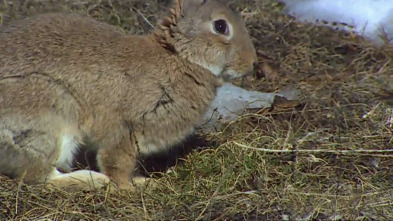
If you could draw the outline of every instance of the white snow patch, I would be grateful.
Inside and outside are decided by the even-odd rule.
[[[275,97],[280,94],[272,93],[264,93],[256,91],[249,91],[236,86],[230,83],[225,83],[222,87],[218,88],[216,97],[210,106],[207,112],[204,116],[200,123],[199,129],[203,131],[219,130],[220,122],[227,122],[235,119],[241,115],[248,108],[269,108],[273,102]]]
[[[393,0],[280,0],[286,4],[285,11],[297,18],[299,21],[315,23],[323,25],[327,25],[336,28],[349,31],[353,31],[359,35],[363,35],[377,43],[383,43],[382,37],[385,33],[389,44],[393,42]],[[329,22],[326,24],[323,22]]]

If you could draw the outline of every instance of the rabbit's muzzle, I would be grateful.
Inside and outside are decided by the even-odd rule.
[[[254,49],[252,47],[252,53],[249,53],[245,55],[239,54],[239,57],[236,58],[224,68],[222,75],[223,79],[226,81],[231,81],[235,79],[251,75],[254,73],[257,68],[258,64],[257,57]]]

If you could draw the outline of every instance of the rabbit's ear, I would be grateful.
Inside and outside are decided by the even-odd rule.
[[[171,7],[169,16],[161,20],[160,19],[159,25],[162,26],[166,27],[170,27],[170,25],[176,25],[178,19],[184,16],[184,13],[186,9],[192,6],[198,5],[200,6],[206,3],[209,0],[174,0],[173,6]]]
[[[158,25],[159,23],[159,28],[163,29],[170,28],[171,25],[175,25],[177,23],[177,19],[183,16],[183,10],[184,0],[174,0],[173,6],[171,7],[170,11],[170,15],[160,20],[159,19]]]
[[[174,48],[172,44],[171,44],[169,40],[171,37],[173,29],[176,27],[178,19],[185,16],[184,15],[184,11],[185,7],[189,7],[191,3],[198,1],[199,2],[204,2],[207,0],[174,0],[173,4],[170,10],[170,14],[166,17],[163,18],[158,21],[158,28],[155,33],[154,32],[156,38],[163,46],[165,48],[173,52],[174,52]]]
[[[193,6],[200,6],[209,1],[207,0],[175,0],[172,9],[177,10],[181,14],[179,15],[183,15],[185,10],[186,11],[189,8]]]

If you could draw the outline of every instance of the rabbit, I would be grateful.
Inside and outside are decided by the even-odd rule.
[[[121,189],[130,187],[138,156],[146,155],[167,150],[191,134],[215,97],[217,88],[223,84],[252,72],[257,61],[256,52],[243,20],[238,14],[219,1],[213,0],[175,0],[168,16],[161,19],[153,33],[138,36],[125,34],[115,27],[78,14],[47,13],[17,21],[0,29],[0,174],[22,181],[27,184],[50,184],[60,187],[114,183]],[[87,143],[91,144],[97,152],[98,173],[88,170],[71,171],[71,165],[80,147]]]

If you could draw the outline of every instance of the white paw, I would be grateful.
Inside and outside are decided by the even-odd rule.
[[[56,170],[57,172],[52,173],[52,175],[48,178],[47,183],[47,184],[62,188],[72,187],[81,188],[100,188],[110,183],[110,181],[109,177],[101,173],[96,172],[88,170],[81,170],[69,173],[62,174]]]

